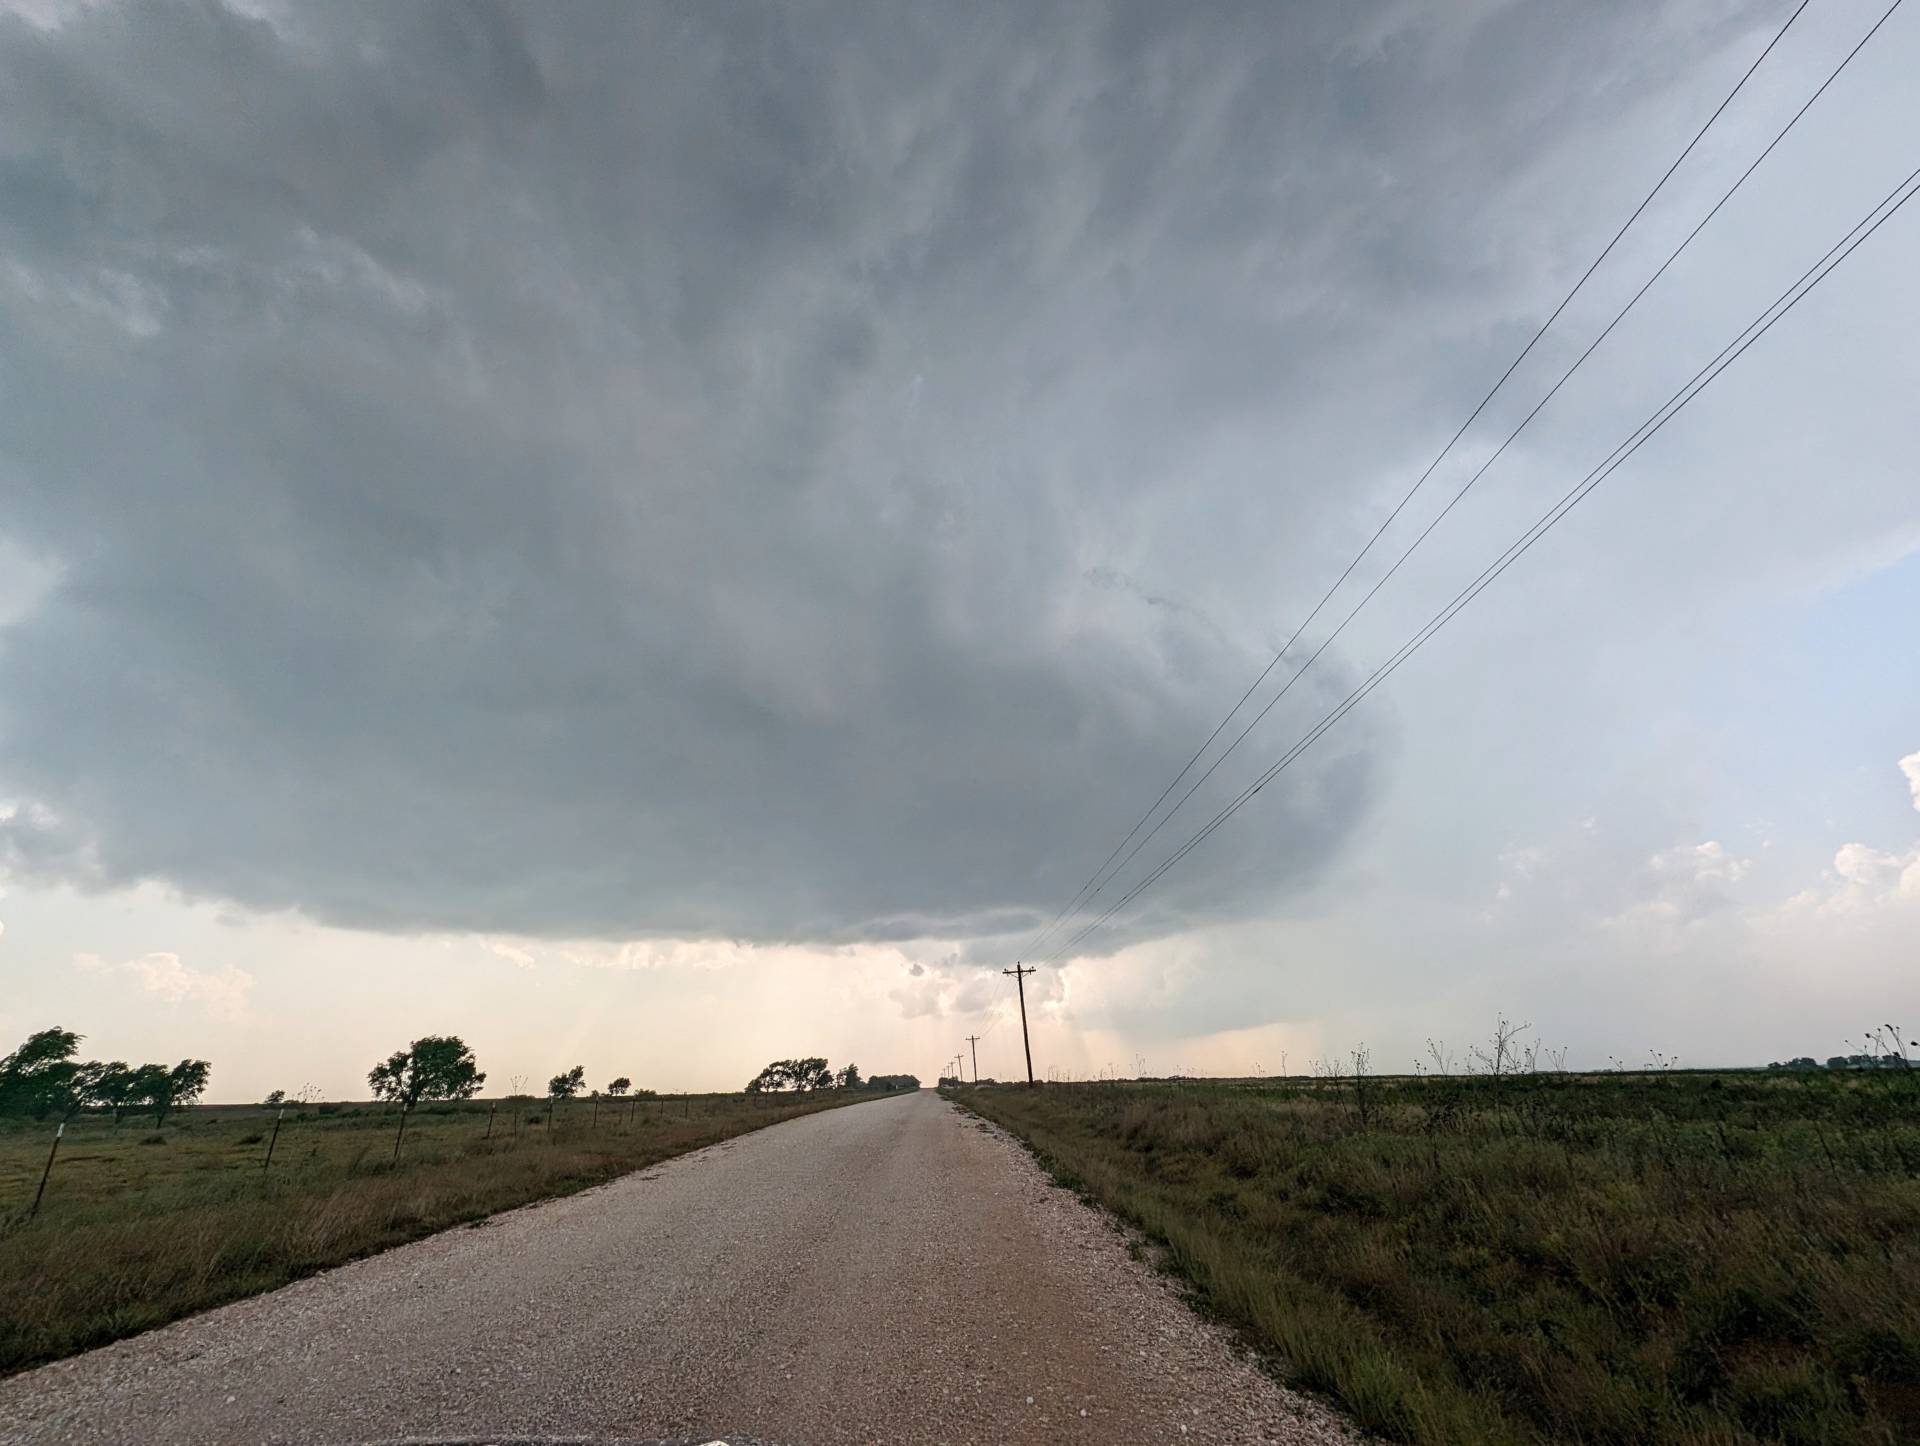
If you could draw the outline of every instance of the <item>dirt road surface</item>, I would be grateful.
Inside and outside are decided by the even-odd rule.
[[[817,1114],[757,1132],[575,1196],[498,1216],[0,1383],[0,1442],[365,1442],[404,1438],[743,1436],[790,1446],[854,1443],[1145,1442],[1317,1443],[1344,1439],[1327,1410],[1284,1391],[1193,1316],[1101,1217],[1049,1183],[1019,1147],[929,1092]]]

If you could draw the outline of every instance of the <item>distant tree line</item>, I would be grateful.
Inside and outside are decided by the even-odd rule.
[[[175,1109],[194,1103],[204,1093],[212,1068],[206,1060],[184,1059],[172,1066],[149,1064],[132,1066],[123,1061],[81,1061],[77,1057],[82,1035],[56,1026],[33,1034],[0,1062],[0,1115],[65,1121],[89,1108],[111,1113],[116,1124],[128,1113],[152,1113],[158,1125]]]
[[[1890,1022],[1863,1033],[1858,1042],[1863,1046],[1859,1052],[1830,1056],[1823,1067],[1830,1071],[1898,1069],[1912,1069],[1915,1063],[1908,1050],[1920,1046],[1920,1041],[1908,1040],[1907,1031]],[[1823,1068],[1812,1056],[1802,1056],[1783,1062],[1770,1062],[1769,1070],[1807,1071]]]
[[[1894,1053],[1856,1054],[1830,1056],[1823,1065],[1812,1057],[1802,1056],[1783,1062],[1770,1062],[1767,1068],[1771,1070],[1817,1070],[1822,1068],[1833,1071],[1875,1069],[1901,1069],[1910,1067],[1909,1061]]]
[[[56,1026],[33,1034],[0,1062],[0,1115],[65,1121],[88,1109],[111,1114],[116,1124],[126,1115],[151,1113],[160,1124],[176,1109],[196,1103],[205,1092],[212,1069],[206,1060],[184,1059],[173,1066],[78,1060],[81,1035]],[[366,1078],[374,1098],[410,1110],[423,1102],[463,1100],[475,1097],[486,1080],[470,1047],[456,1035],[421,1037],[376,1063]],[[910,1073],[864,1077],[855,1063],[833,1070],[823,1056],[773,1061],[745,1087],[749,1094],[840,1089],[884,1092],[918,1089],[921,1081]],[[575,1098],[587,1090],[585,1067],[577,1064],[548,1081],[547,1097],[556,1102]],[[622,1074],[609,1081],[604,1092],[613,1098],[655,1098],[655,1091],[635,1087],[630,1077]],[[318,1090],[310,1085],[293,1094],[278,1088],[265,1097],[268,1106],[310,1102]],[[516,1080],[508,1098],[527,1098]]]
[[[772,1061],[744,1087],[749,1095],[784,1092],[811,1092],[830,1089],[889,1091],[920,1088],[919,1078],[909,1074],[862,1076],[858,1066],[851,1062],[835,1072],[823,1056]]]

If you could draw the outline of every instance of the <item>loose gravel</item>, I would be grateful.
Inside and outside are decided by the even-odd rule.
[[[1004,1442],[1332,1443],[1358,1440],[1325,1405],[1287,1391],[1181,1303],[1169,1282],[1133,1256],[1118,1228],[1048,1180],[1026,1152],[999,1131],[926,1092],[806,1117],[712,1147],[576,1196],[510,1212],[0,1383],[0,1442],[485,1442],[583,1440],[962,1446]]]

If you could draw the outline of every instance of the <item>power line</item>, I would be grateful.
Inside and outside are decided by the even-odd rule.
[[[1379,528],[1194,756],[1097,871],[1093,891],[1071,901],[1042,933],[1042,937],[1071,912],[1075,915],[1106,887],[1183,807],[1325,651],[1603,343],[1791,131],[1899,7],[1903,0],[1895,0],[1635,293],[1396,560],[1304,662],[1155,824],[1128,849],[1127,845],[1268,676],[1363,559],[1582,286],[1804,9],[1804,3],[1796,9],[1708,120],[1512,364]]]
[[[1181,861],[1396,670],[1658,432],[1920,191],[1920,171],[1917,167],[1752,322],[1525,532],[1501,555],[1261,775],[1114,904],[1047,957],[1046,963],[1063,956]]]
[[[1377,543],[1384,532],[1394,524],[1394,518],[1398,518],[1409,502],[1413,500],[1413,496],[1427,484],[1427,479],[1442,462],[1465,435],[1469,426],[1473,426],[1490,402],[1507,382],[1507,378],[1513,375],[1530,354],[1534,348],[1540,344],[1540,337],[1548,335],[1548,330],[1569,305],[1580,290],[1590,280],[1601,264],[1612,253],[1615,246],[1619,246],[1620,239],[1640,217],[1640,213],[1653,203],[1653,197],[1661,195],[1661,190],[1678,170],[1682,161],[1686,161],[1686,157],[1690,156],[1705,134],[1713,128],[1713,124],[1720,119],[1720,113],[1734,102],[1734,96],[1738,96],[1745,85],[1761,65],[1766,58],[1785,36],[1806,8],[1810,0],[1801,0],[1801,4],[1795,7],[1784,24],[1774,35],[1774,39],[1766,41],[1766,46],[1741,75],[1740,80],[1726,93],[1726,97],[1713,110],[1713,115],[1709,115],[1706,121],[1686,144],[1661,175],[1661,180],[1653,182],[1653,190],[1649,190],[1640,203],[1621,225],[1619,230],[1613,231],[1613,238],[1609,240],[1590,264],[1584,273],[1580,273],[1580,280],[1576,280],[1567,294],[1544,322],[1540,324],[1540,330],[1536,330],[1530,341],[1500,375],[1500,380],[1494,384],[1476,406],[1465,422],[1459,423],[1459,430],[1454,431],[1452,438],[1448,438],[1448,444],[1440,449],[1427,466],[1427,470],[1421,473],[1411,488],[1407,488],[1407,492],[1394,507],[1394,511],[1390,511],[1384,520],[1367,541],[1354,555],[1354,561],[1350,561],[1329,589],[1313,607],[1313,611],[1306,616],[1288,639],[1281,644],[1281,648],[1273,657],[1273,661],[1261,669],[1260,675],[1240,696],[1231,709],[1227,709],[1227,716],[1223,716],[1213,731],[1181,768],[1160,792],[1160,796],[1150,805],[1124,837],[1114,847],[1114,853],[1110,853],[1098,868],[1089,876],[1089,880],[1077,889],[1069,901],[1061,906],[1059,914],[1054,914],[1043,929],[1027,943],[1026,954],[1033,954],[1049,933],[1053,932],[1069,915],[1069,910],[1078,915],[1081,908],[1085,908],[1104,887],[1113,881],[1120,868],[1125,868],[1126,860],[1122,860],[1118,867],[1108,873],[1108,867],[1119,855],[1119,851],[1126,848],[1146,822],[1167,799],[1167,797],[1192,770],[1192,766],[1202,758],[1219,737],[1227,728],[1227,724],[1233,721],[1233,717],[1242,707],[1246,707],[1246,702],[1273,673],[1273,669],[1281,663],[1281,659],[1286,656],[1286,649],[1290,649],[1300,638],[1323,609],[1348,578],[1354,574],[1354,570],[1373,548],[1373,543]],[[1181,804],[1167,810],[1167,818],[1178,812]],[[1192,795],[1192,789],[1188,789],[1187,795],[1183,795],[1182,804]],[[1126,857],[1132,859],[1134,853],[1140,853],[1138,848]],[[1902,0],[1893,0],[1896,9]],[[1215,766],[1219,766],[1219,760],[1215,759]],[[1814,98],[1818,98],[1818,92],[1814,92]],[[1292,686],[1292,680],[1288,680],[1288,686]],[[1154,832],[1160,828],[1157,823]],[[1165,817],[1160,822],[1165,825]],[[1228,748],[1230,754],[1234,747]],[[1877,24],[1873,29],[1880,29]],[[1845,65],[1845,61],[1841,61],[1841,65]],[[1768,146],[1768,150],[1772,150],[1772,146]],[[1745,181],[1745,177],[1741,177],[1741,181]],[[1691,235],[1687,240],[1693,240]],[[1220,757],[1226,757],[1224,752]],[[1882,15],[1883,22],[1886,15]],[[1239,741],[1235,738],[1235,745]],[[1738,181],[1735,188],[1738,190]],[[1827,86],[1822,86],[1823,91]],[[1307,668],[1302,668],[1303,673]],[[1299,674],[1294,674],[1297,679]],[[1102,879],[1102,874],[1107,877]],[[1852,56],[1846,59],[1851,60]]]

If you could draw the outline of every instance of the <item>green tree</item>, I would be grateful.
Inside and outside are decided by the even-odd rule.
[[[802,1091],[831,1087],[834,1077],[824,1057],[808,1057],[798,1059],[776,1060],[764,1068],[746,1087],[746,1093],[757,1094],[764,1092]]]
[[[276,1108],[283,1105],[287,1098],[287,1092],[283,1089],[276,1089],[269,1092],[263,1102],[266,1108]]]
[[[835,1077],[837,1087],[845,1089],[858,1089],[863,1087],[863,1080],[857,1064],[850,1062],[841,1069]]]
[[[91,1085],[90,1103],[111,1111],[114,1123],[118,1124],[127,1110],[140,1102],[140,1097],[136,1092],[136,1072],[123,1061],[113,1061],[101,1065]]]
[[[96,1102],[95,1093],[106,1066],[97,1060],[74,1065],[72,1072],[57,1090],[53,1112],[57,1114],[62,1122],[71,1120],[73,1116]]]
[[[74,1079],[81,1067],[72,1060],[82,1036],[72,1031],[56,1027],[31,1034],[14,1052],[0,1060],[0,1114],[27,1114],[37,1119],[66,1108],[71,1097]]]
[[[607,1093],[611,1096],[617,1097],[625,1095],[632,1087],[632,1082],[628,1077],[620,1076],[611,1081],[607,1087]]]
[[[555,1076],[549,1081],[548,1098],[556,1100],[569,1099],[577,1095],[584,1086],[584,1066],[576,1065],[569,1071]]]
[[[410,1109],[422,1100],[467,1099],[477,1093],[487,1076],[478,1070],[471,1049],[457,1036],[424,1036],[375,1066],[368,1074],[368,1083],[375,1097]]]
[[[793,1087],[794,1062],[789,1060],[776,1060],[768,1064],[745,1088],[748,1095],[782,1091]]]
[[[826,1059],[822,1057],[808,1057],[793,1062],[795,1089],[806,1091],[818,1090],[831,1087],[835,1079]]]
[[[161,1125],[174,1109],[191,1104],[204,1093],[210,1074],[211,1065],[205,1060],[184,1059],[170,1069],[158,1064],[144,1065],[134,1072],[135,1100],[153,1111],[156,1125]]]

